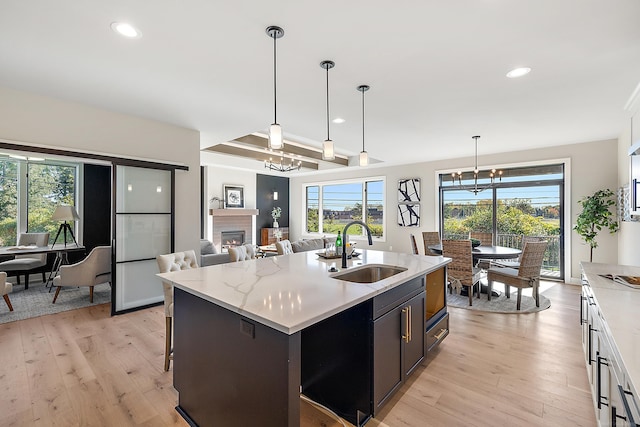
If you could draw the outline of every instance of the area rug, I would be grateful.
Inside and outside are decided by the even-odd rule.
[[[4,301],[0,299],[0,324],[45,315],[57,313],[93,305],[103,304],[111,301],[111,287],[107,282],[94,287],[94,301],[92,305],[89,300],[89,287],[63,287],[55,304],[51,304],[55,293],[55,287],[50,293],[48,288],[42,283],[30,283],[29,289],[25,291],[23,286],[19,285],[14,285],[14,290],[9,295],[14,311],[10,312]]]
[[[474,295],[473,301],[473,305],[469,307],[469,300],[467,295],[464,296],[456,294],[451,294],[447,293],[447,304],[450,306],[480,311],[500,313],[517,314],[538,312],[549,308],[551,304],[550,300],[541,293],[539,294],[540,302],[540,307],[536,307],[535,300],[533,297],[523,294],[521,302],[521,310],[516,310],[517,298],[517,291],[510,294],[510,298],[506,298],[505,292],[500,292],[500,297],[493,296],[489,302],[486,294],[481,294],[481,299]]]

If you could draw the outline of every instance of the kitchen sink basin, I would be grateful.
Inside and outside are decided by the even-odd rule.
[[[392,276],[407,270],[407,268],[395,266],[374,264],[350,269],[331,276],[333,278],[340,280],[358,283],[374,283]]]

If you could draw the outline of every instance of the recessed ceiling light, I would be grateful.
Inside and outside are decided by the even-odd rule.
[[[334,119],[333,118],[332,122],[338,124],[340,124],[345,122],[345,119],[338,117]]]
[[[138,38],[142,36],[142,33],[137,29],[131,25],[127,23],[119,22],[113,22],[111,25],[112,30],[121,35],[130,38]]]
[[[522,68],[517,68],[510,71],[505,75],[509,78],[515,78],[523,76],[527,74],[531,71],[531,68],[527,67],[520,67]]]

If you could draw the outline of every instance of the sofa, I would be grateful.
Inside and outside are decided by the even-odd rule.
[[[291,242],[292,249],[294,253],[301,252],[316,250],[321,250],[325,248],[329,243],[335,243],[336,237],[322,237],[324,238],[309,239],[305,239]]]
[[[217,248],[209,240],[205,239],[200,239],[200,266],[202,267],[211,265],[215,265],[230,262],[230,257],[228,253],[218,253]]]

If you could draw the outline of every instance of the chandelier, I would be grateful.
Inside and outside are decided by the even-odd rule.
[[[477,155],[478,140],[481,136],[475,136],[471,137],[475,140],[475,166],[473,171],[473,175],[474,183],[472,188],[465,188],[468,187],[462,184],[463,173],[462,171],[454,172],[452,174],[452,182],[454,186],[457,178],[459,187],[468,191],[473,192],[475,196],[476,194],[494,186],[496,176],[498,176],[500,183],[502,178],[503,172],[502,170],[496,172],[496,169],[492,169],[488,171],[488,175],[490,179],[490,183],[485,185],[478,185],[478,178],[481,172],[478,168],[478,153]]]
[[[297,164],[294,159],[290,159],[290,163],[285,163],[284,152],[280,152],[280,163],[274,163],[273,158],[269,158],[269,161],[265,160],[264,164],[265,168],[271,170],[281,172],[288,172],[296,170],[300,170],[302,161],[298,159]]]

